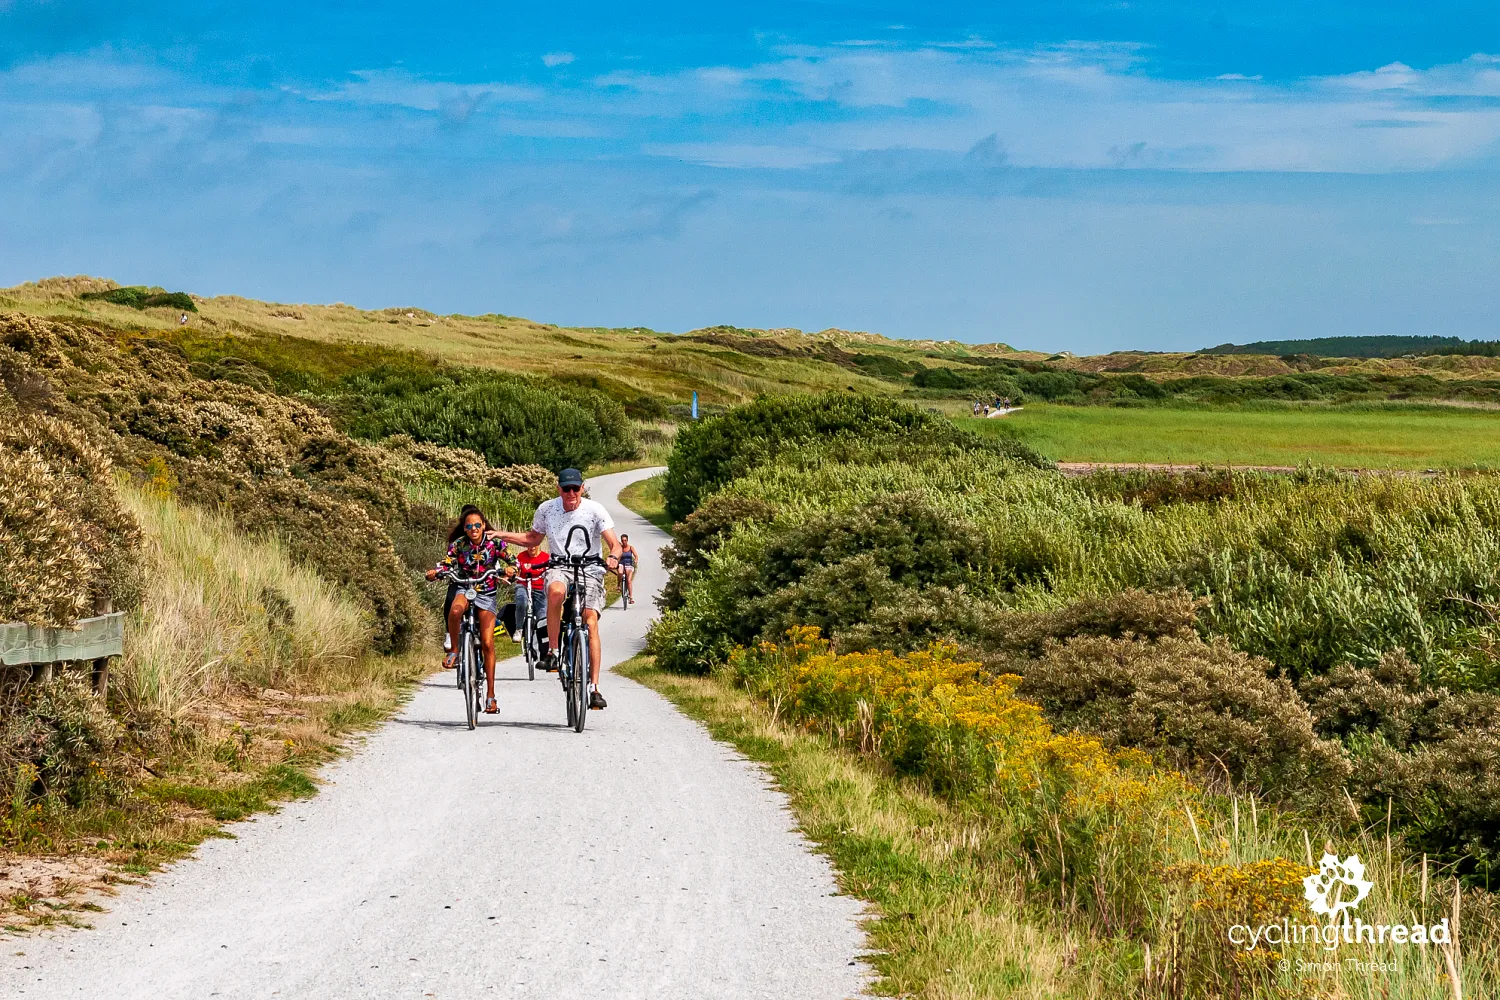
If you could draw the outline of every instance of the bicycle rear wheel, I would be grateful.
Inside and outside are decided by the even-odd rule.
[[[477,723],[478,692],[477,675],[477,642],[471,633],[466,633],[465,638],[462,669],[464,673],[463,688],[467,725],[470,730],[476,729]]]
[[[575,629],[570,639],[570,648],[569,652],[574,664],[570,695],[573,718],[572,723],[576,733],[580,733],[584,730],[588,711],[588,675],[587,646],[585,639],[586,628]]]

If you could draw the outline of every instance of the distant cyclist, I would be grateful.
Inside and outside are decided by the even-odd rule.
[[[638,552],[630,542],[628,534],[620,534],[621,552],[619,559],[619,570],[624,591],[630,600],[634,600],[633,587],[633,581],[638,559]]]
[[[583,497],[583,478],[578,469],[562,470],[558,477],[558,497],[544,502],[538,507],[529,532],[495,532],[496,538],[529,548],[547,539],[551,561],[545,573],[549,670],[556,670],[560,653],[560,633],[562,609],[572,575],[565,562],[567,555],[600,557],[605,542],[611,550],[604,566],[592,565],[584,569],[583,617],[589,627],[590,691],[589,708],[604,709],[607,703],[598,688],[602,654],[598,618],[605,605],[603,580],[605,569],[615,570],[622,549],[612,518],[602,504]],[[582,527],[587,542],[586,546],[575,545],[575,552],[564,552],[570,531]]]
[[[430,580],[436,579],[440,572],[466,578],[478,578],[493,570],[501,575],[511,561],[505,542],[495,538],[483,513],[474,505],[465,505],[458,522],[450,533],[447,554],[425,577]],[[496,598],[497,580],[493,577],[472,586],[480,626],[479,633],[487,677],[487,702],[484,712],[492,714],[498,711],[495,695],[495,657],[494,634],[498,607]],[[444,668],[453,669],[459,654],[458,638],[463,616],[469,602],[463,588],[457,588],[447,610],[448,640]]]

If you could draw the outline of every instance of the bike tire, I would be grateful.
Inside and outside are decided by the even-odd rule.
[[[587,648],[584,629],[576,629],[571,636],[570,651],[574,664],[574,670],[570,692],[574,716],[573,725],[576,733],[582,733],[585,727],[588,710],[588,673]]]
[[[477,703],[478,697],[477,686],[477,665],[475,661],[476,643],[472,636],[466,636],[463,658],[464,664],[464,685],[463,692],[467,725],[471,731],[477,727]]]
[[[572,679],[574,675],[574,666],[569,663],[565,654],[560,665],[560,671],[562,677],[565,700],[567,726],[573,729],[576,725],[576,709],[573,697],[572,684]]]
[[[536,651],[536,632],[533,622],[528,618],[527,623],[523,628],[524,655],[528,671],[528,680],[534,681],[537,658]]]

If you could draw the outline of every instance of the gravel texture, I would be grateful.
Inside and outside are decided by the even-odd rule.
[[[783,797],[760,772],[652,692],[628,680],[605,675],[608,710],[592,712],[583,735],[565,728],[563,690],[550,673],[528,682],[519,659],[498,669],[501,712],[467,732],[451,673],[431,676],[403,712],[327,773],[319,795],[230,828],[235,839],[212,840],[145,886],[127,889],[89,929],[11,940],[0,963],[0,995],[33,997],[186,998],[588,997],[627,998],[846,998],[865,988],[859,901],[838,895],[830,867],[795,830]],[[656,552],[668,536],[618,504],[618,489],[657,470],[638,470],[593,479],[589,486],[643,555],[636,590],[645,597],[665,579]],[[655,606],[647,601],[603,614],[606,664],[637,653]]]

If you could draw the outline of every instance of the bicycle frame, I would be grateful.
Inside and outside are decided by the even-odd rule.
[[[523,657],[528,669],[528,679],[534,679],[536,665],[540,658],[539,637],[545,627],[543,619],[539,619],[534,610],[533,592],[528,582],[517,583],[517,590],[525,593],[524,612],[518,624],[522,639]],[[521,611],[521,602],[517,601],[517,609]]]
[[[588,708],[588,679],[591,668],[589,660],[590,627],[583,617],[583,602],[586,589],[583,573],[585,566],[605,565],[605,561],[597,556],[581,556],[565,555],[561,560],[572,573],[562,612],[559,633],[562,654],[559,672],[565,693],[568,723],[578,734],[584,730]],[[564,552],[569,551],[574,531],[583,531],[587,542],[587,531],[581,526],[573,526],[563,547]]]

